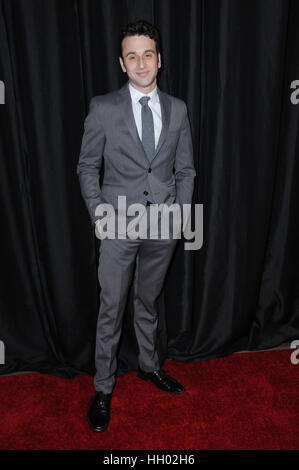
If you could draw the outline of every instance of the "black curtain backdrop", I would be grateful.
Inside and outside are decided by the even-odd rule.
[[[83,201],[76,172],[85,118],[91,97],[117,89],[127,80],[120,67],[118,57],[118,37],[121,26],[132,20],[143,18],[156,24],[161,34],[163,66],[157,81],[160,89],[186,101],[192,129],[197,175],[193,202],[203,204],[203,247],[197,251],[183,251],[184,240],[179,241],[159,303],[159,352],[161,361],[169,358],[188,362],[223,356],[242,350],[256,350],[274,347],[285,341],[299,338],[299,290],[298,215],[299,193],[298,136],[299,106],[291,103],[291,82],[299,79],[299,2],[283,0],[137,0],[0,0],[0,78],[5,84],[5,105],[0,105],[1,259],[1,299],[0,338],[5,344],[5,364],[0,366],[1,374],[31,370],[72,377],[80,373],[94,374],[95,331],[99,305],[99,287],[97,277],[99,241],[96,237]],[[118,357],[118,375],[137,368],[138,349],[133,326],[132,298],[130,293],[126,310]]]

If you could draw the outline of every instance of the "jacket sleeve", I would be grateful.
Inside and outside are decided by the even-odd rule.
[[[184,116],[179,139],[176,151],[175,162],[175,168],[176,190],[177,197],[175,202],[181,205],[184,204],[191,204],[194,187],[194,180],[196,173],[194,166],[193,147],[190,125],[186,105],[184,102]]]
[[[94,223],[100,218],[95,216],[95,212],[97,205],[103,202],[101,196],[101,191],[99,183],[99,178],[102,165],[102,156],[106,140],[104,130],[100,120],[98,105],[95,96],[90,100],[89,111],[84,122],[84,130],[78,164],[77,167],[77,174],[79,178],[81,193],[89,213],[92,223]]]

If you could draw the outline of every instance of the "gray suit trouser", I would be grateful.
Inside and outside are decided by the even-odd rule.
[[[138,363],[142,370],[152,371],[160,368],[159,359],[156,347],[156,338],[158,322],[158,315],[156,305],[156,301],[162,290],[165,278],[176,244],[178,240],[170,238],[166,239],[112,239],[106,238],[101,240],[99,258],[98,277],[101,289],[100,296],[100,306],[97,324],[95,360],[96,372],[94,379],[95,390],[110,394],[114,388],[117,365],[116,354],[121,332],[124,311],[131,282],[134,281],[134,326],[139,350]],[[135,261],[136,268],[134,273]]]

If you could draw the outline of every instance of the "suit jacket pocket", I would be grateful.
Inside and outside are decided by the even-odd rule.
[[[176,196],[176,187],[175,182],[174,184],[168,185],[168,191],[170,196]]]

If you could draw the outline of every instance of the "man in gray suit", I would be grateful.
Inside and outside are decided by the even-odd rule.
[[[190,126],[185,102],[161,91],[157,86],[156,78],[161,62],[158,33],[155,27],[146,21],[140,20],[126,26],[121,33],[120,44],[120,64],[123,71],[129,77],[127,82],[121,89],[91,98],[89,111],[84,124],[84,131],[77,171],[83,197],[99,238],[104,232],[104,219],[95,209],[102,204],[109,203],[118,213],[118,196],[126,196],[126,204],[140,203],[144,209],[144,215],[151,225],[150,210],[152,205],[191,204],[195,174]],[[95,431],[103,431],[107,428],[110,417],[110,403],[115,382],[116,354],[122,327],[122,320],[130,284],[134,281],[134,325],[139,349],[137,377],[150,381],[162,390],[171,393],[182,393],[185,388],[161,369],[156,347],[156,336],[158,321],[156,302],[162,290],[165,278],[177,241],[173,238],[151,238],[148,230],[145,237],[131,238],[127,230],[124,237],[118,225],[113,237],[101,238],[98,277],[101,288],[100,299],[100,308],[97,325],[95,358],[96,372],[94,379],[95,392],[87,417],[90,427]],[[104,159],[104,175],[101,187],[98,180]],[[128,214],[126,221],[133,219]]]

